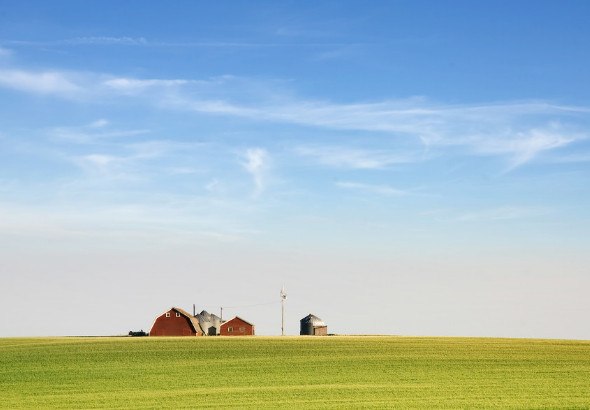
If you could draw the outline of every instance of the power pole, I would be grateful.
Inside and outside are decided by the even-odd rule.
[[[284,313],[285,301],[287,297],[287,295],[285,292],[285,287],[284,284],[280,293],[282,300],[282,336],[284,336]]]

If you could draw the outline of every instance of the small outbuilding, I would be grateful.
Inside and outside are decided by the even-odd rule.
[[[308,335],[323,336],[327,335],[327,326],[321,319],[316,316],[310,314],[300,320],[300,335]]]
[[[237,316],[221,324],[220,329],[220,336],[246,336],[255,335],[255,327],[256,326]]]
[[[181,309],[173,307],[156,318],[149,333],[150,336],[201,336],[202,332],[199,324],[198,319]]]

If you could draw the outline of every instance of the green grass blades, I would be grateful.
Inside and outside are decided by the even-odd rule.
[[[532,408],[548,407],[588,408],[590,404],[590,341],[471,338],[455,338],[339,336],[335,337],[263,337],[229,338],[214,337],[158,338],[0,338],[0,408],[190,408],[219,407],[252,408],[271,407],[414,408]]]

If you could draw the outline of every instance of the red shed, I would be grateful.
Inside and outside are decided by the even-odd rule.
[[[182,309],[172,307],[171,309],[156,318],[149,333],[150,336],[201,336],[202,332],[197,319]]]
[[[225,322],[221,324],[220,331],[220,336],[244,336],[255,335],[255,326],[252,324],[237,316],[230,320]]]

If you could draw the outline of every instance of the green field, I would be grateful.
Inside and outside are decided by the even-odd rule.
[[[382,337],[336,337],[165,338],[0,338],[0,408],[103,408],[298,407],[374,407],[469,408],[511,407],[530,408],[549,407],[590,408],[590,341],[470,338]]]

